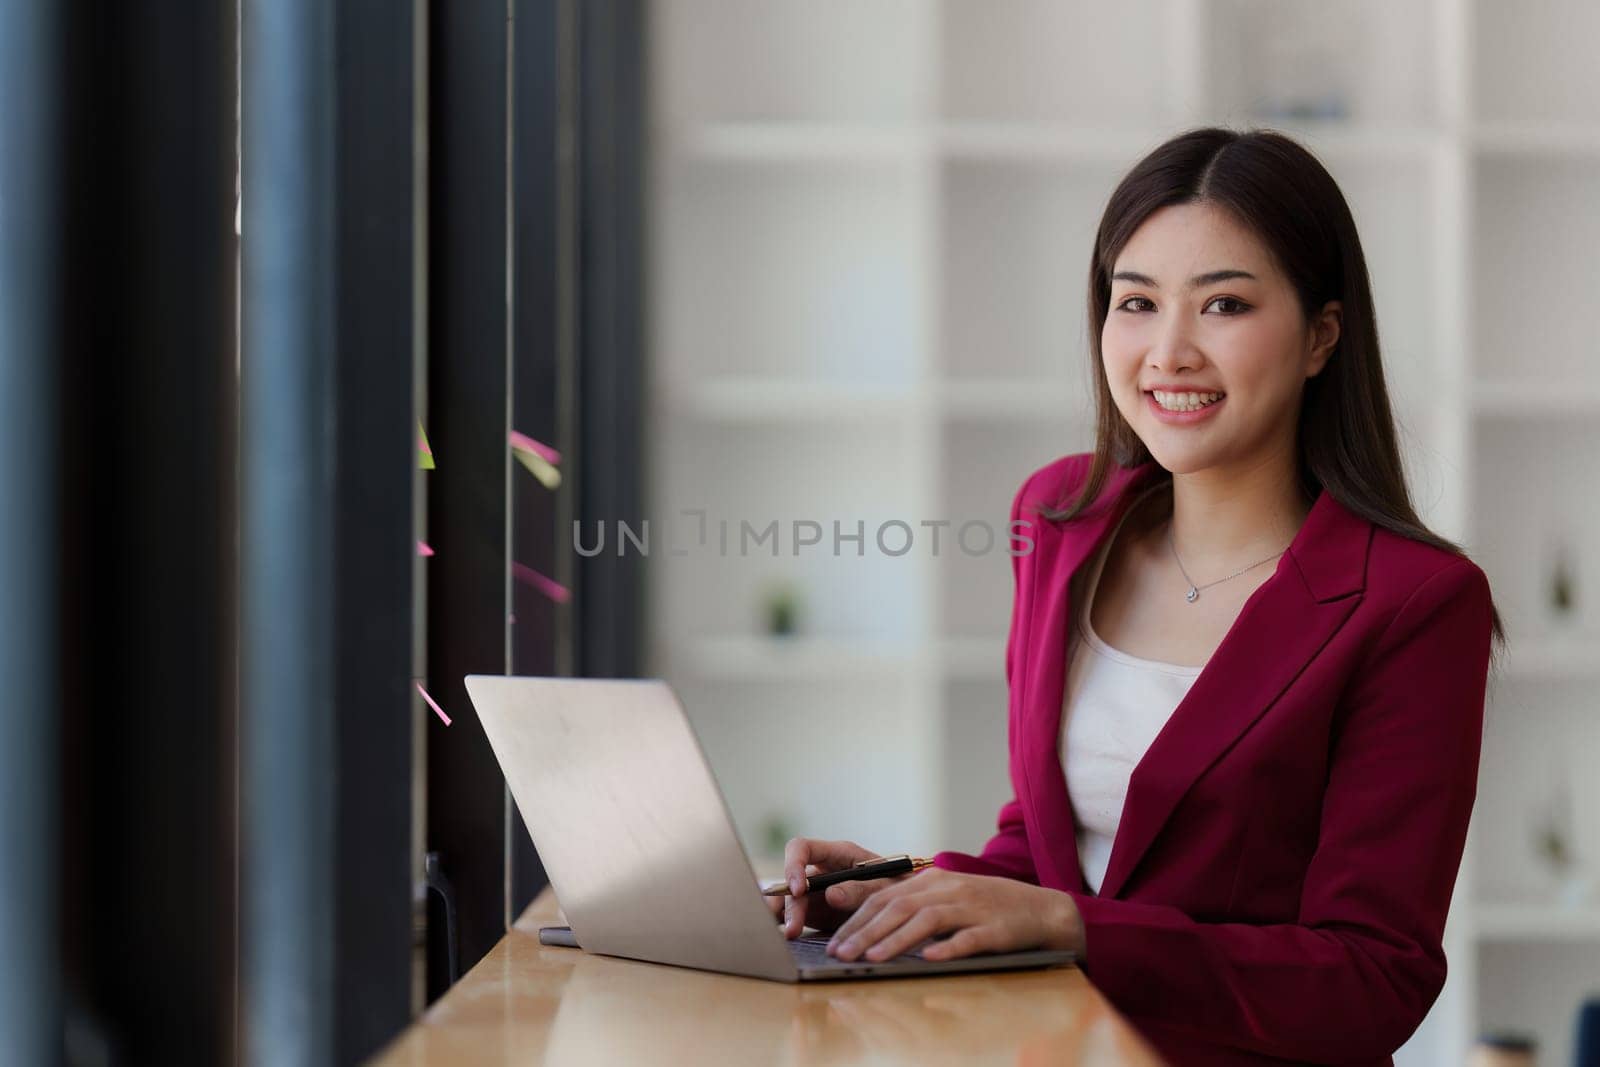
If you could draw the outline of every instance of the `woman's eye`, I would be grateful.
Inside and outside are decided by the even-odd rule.
[[[1216,307],[1218,313],[1226,316],[1237,315],[1249,310],[1249,305],[1236,298],[1225,296],[1218,296],[1208,302],[1206,308]],[[1153,303],[1147,298],[1140,296],[1129,296],[1118,305],[1116,309],[1131,312],[1146,312],[1154,309]]]

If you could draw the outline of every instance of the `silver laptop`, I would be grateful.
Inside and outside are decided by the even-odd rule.
[[[665,681],[486,676],[467,676],[466,686],[577,943],[588,952],[789,982],[852,977],[901,976],[1040,967],[1073,962],[1075,953],[1042,949],[930,962],[912,952],[887,961],[841,961],[824,953],[825,936],[786,938],[767,903],[734,828],[727,807],[681,705]]]

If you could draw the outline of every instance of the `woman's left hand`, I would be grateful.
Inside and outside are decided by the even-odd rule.
[[[958,873],[929,867],[870,896],[834,934],[827,951],[844,961],[862,957],[875,962],[911,950],[926,939],[950,932],[950,937],[928,944],[920,955],[929,960],[953,959],[974,954],[1042,948],[1063,949],[1084,953],[1084,933],[1080,914],[1070,894],[1004,877]]]

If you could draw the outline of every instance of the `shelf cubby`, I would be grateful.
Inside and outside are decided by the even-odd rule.
[[[942,181],[944,210],[940,343],[944,374],[951,379],[998,379],[1024,382],[1080,382],[1087,344],[1086,282],[1096,223],[1118,176],[1112,168],[1032,161],[957,160],[945,163]]]
[[[775,0],[658,0],[650,5],[649,31],[653,55],[652,101],[663,124],[700,123],[708,120],[837,121],[889,124],[915,118],[928,110],[932,79],[931,36],[937,27],[925,0],[854,0],[821,14],[813,5]]]
[[[954,120],[1046,122],[1085,127],[1103,127],[1170,118],[1173,72],[1159,31],[1172,8],[1168,0],[1132,0],[1119,4],[1064,4],[1051,0],[995,0],[976,4],[963,0],[943,0],[939,4],[939,105],[941,117]]]
[[[1008,698],[1003,676],[1000,681],[951,681],[945,686],[942,761],[944,782],[942,820],[947,848],[977,854],[995,831],[999,808],[1013,796],[1009,775],[1007,734]]]
[[[1600,8],[1583,0],[1538,0],[1510,5],[1496,0],[1469,0],[1473,29],[1470,68],[1473,75],[1473,101],[1477,119],[1490,122],[1600,124],[1600,73],[1587,42],[1600,38]]]
[[[1437,123],[1440,111],[1437,90],[1440,61],[1436,7],[1429,3],[1394,4],[1379,0],[1348,0],[1335,6],[1313,0],[1213,0],[1205,5],[1206,72],[1212,112],[1226,118],[1272,124],[1307,115],[1329,115],[1331,121],[1367,127],[1424,127]]]
[[[1541,419],[1490,420],[1475,426],[1474,471],[1475,524],[1471,544],[1473,555],[1486,571],[1515,649],[1558,651],[1573,642],[1600,637],[1600,614],[1593,600],[1600,595],[1600,575],[1590,563],[1600,552],[1600,499],[1582,473],[1596,438],[1589,420]],[[1553,607],[1553,581],[1558,559],[1564,554],[1570,574],[1572,605],[1563,612]]]
[[[994,421],[948,423],[942,433],[944,483],[940,517],[950,521],[933,570],[939,593],[939,634],[949,638],[983,638],[1007,633],[1014,586],[1012,550],[1025,551],[1024,543],[1007,539],[1012,500],[1026,475],[1053,459],[1079,451],[1093,444],[1087,427],[1064,420],[1042,420],[1020,424]],[[959,542],[960,527],[967,523],[982,523],[995,535],[992,549],[979,551],[988,540],[975,525],[967,535],[965,550]]]
[[[1472,228],[1476,284],[1474,324],[1477,380],[1484,385],[1527,386],[1527,368],[1538,366],[1540,381],[1567,390],[1591,393],[1600,390],[1600,372],[1594,330],[1583,310],[1592,303],[1595,280],[1594,249],[1600,246],[1600,216],[1593,209],[1596,188],[1600,188],[1600,159],[1530,157],[1518,154],[1489,156],[1476,162],[1477,202]]]
[[[665,163],[659,171],[662,212],[654,319],[660,384],[670,389],[712,377],[750,378],[781,384],[829,384],[878,388],[911,383],[926,339],[922,288],[926,195],[920,169],[910,165],[868,160],[821,167],[765,159],[728,165],[698,159]]]
[[[867,421],[818,427],[730,425],[667,420],[659,431],[657,474],[648,514],[663,527],[655,530],[649,559],[661,602],[672,605],[671,621],[660,628],[661,639],[745,637],[766,633],[761,607],[765,592],[776,582],[790,582],[799,587],[798,634],[842,641],[909,642],[927,602],[911,557],[884,554],[875,541],[883,524],[920,513],[908,477],[912,461],[909,437],[901,426]],[[814,523],[821,528],[820,543],[801,544],[819,535],[815,529],[795,523]],[[891,551],[899,549],[899,538],[883,535]],[[859,547],[851,540],[859,525],[865,538]],[[704,541],[699,517],[685,513],[705,510]],[[840,535],[835,553],[834,523]]]
[[[1600,781],[1592,772],[1593,754],[1600,749],[1600,720],[1590,688],[1574,683],[1522,683],[1501,687],[1486,718],[1475,829],[1481,854],[1496,856],[1496,863],[1479,866],[1473,886],[1473,899],[1492,915],[1495,904],[1538,906],[1555,915],[1570,909],[1582,910],[1585,901],[1565,901],[1561,880],[1543,864],[1537,848],[1537,834],[1554,805],[1566,807],[1567,845],[1576,862],[1600,879]],[[1587,902],[1589,907],[1600,906],[1598,899]]]

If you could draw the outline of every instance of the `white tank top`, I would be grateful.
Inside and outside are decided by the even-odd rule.
[[[1079,857],[1087,887],[1096,894],[1103,880],[1132,771],[1204,667],[1181,665],[1138,658],[1108,646],[1094,631],[1090,622],[1094,595],[1109,549],[1127,516],[1163,485],[1159,484],[1143,493],[1126,511],[1096,557],[1081,605],[1069,629],[1068,660],[1059,750],[1074,817]]]

